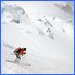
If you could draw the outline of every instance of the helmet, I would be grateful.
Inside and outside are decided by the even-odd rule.
[[[24,48],[24,51],[26,51],[26,48]]]

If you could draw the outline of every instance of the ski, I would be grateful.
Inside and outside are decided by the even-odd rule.
[[[5,60],[8,62],[18,64],[25,66],[31,66],[31,64],[27,63],[22,63],[9,60]]]
[[[15,62],[10,60],[6,60],[6,61],[11,63],[15,63]]]

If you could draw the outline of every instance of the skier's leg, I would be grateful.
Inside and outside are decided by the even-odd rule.
[[[20,60],[21,59],[17,58],[13,61],[16,63],[20,63]]]
[[[20,55],[18,54],[16,54],[16,60],[15,58],[14,62],[19,63],[21,59]]]
[[[18,53],[17,58],[20,59],[21,59],[20,55]]]

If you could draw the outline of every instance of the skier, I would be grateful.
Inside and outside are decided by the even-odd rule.
[[[14,54],[15,54],[17,59],[21,59],[20,55],[21,56],[24,56],[22,55],[26,54],[26,48],[21,48],[19,47],[15,49]]]
[[[20,58],[21,54],[23,56],[25,53],[26,55],[26,48],[21,48],[19,47],[14,50],[12,55],[16,54],[14,55],[16,55],[16,59],[14,61],[8,60],[7,61],[7,62],[16,63],[20,64],[21,56]],[[24,67],[26,65],[31,66],[31,64],[27,63],[25,65],[24,63]]]

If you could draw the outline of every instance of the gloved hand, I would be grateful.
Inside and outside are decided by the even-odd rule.
[[[22,53],[25,54],[26,54],[26,52]]]

